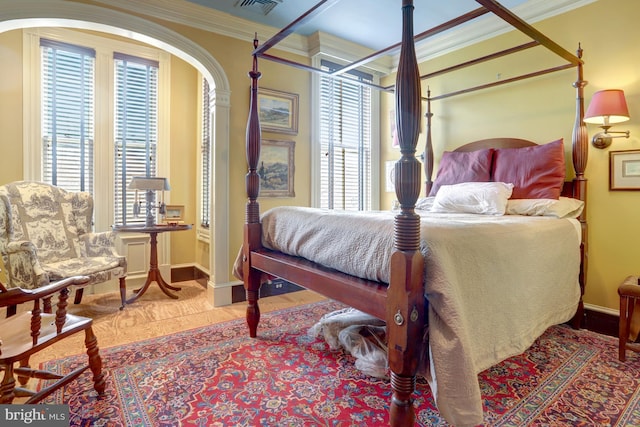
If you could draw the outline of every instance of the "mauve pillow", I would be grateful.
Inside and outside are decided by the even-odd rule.
[[[509,149],[495,149],[492,171],[492,181],[514,183],[512,199],[559,199],[565,177],[565,168],[563,138],[546,144],[528,147]]]
[[[491,171],[491,164],[494,149],[484,149],[470,152],[449,152],[445,151],[440,162],[436,178],[430,191],[429,196],[435,196],[440,186],[457,184],[467,182],[486,182],[490,181]]]

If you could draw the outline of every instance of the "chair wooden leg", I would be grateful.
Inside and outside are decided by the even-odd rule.
[[[619,360],[624,362],[626,359],[626,352],[628,345],[632,319],[636,302],[636,299],[631,297],[620,295],[620,307],[619,330]]]
[[[15,315],[17,312],[17,306],[15,305],[8,305],[6,309],[6,317],[9,317]]]
[[[120,310],[124,309],[124,308],[126,304],[126,290],[127,292],[126,285],[126,279],[125,277],[121,277],[120,279],[119,277],[119,286],[121,301],[121,305]]]
[[[85,345],[87,349],[87,353],[89,360],[89,366],[92,372],[93,376],[94,388],[100,397],[104,394],[106,386],[104,375],[102,372],[102,362],[99,351],[97,339],[91,327],[88,327],[85,331]]]
[[[624,362],[626,358],[626,343],[629,331],[628,327],[628,312],[629,298],[625,296],[620,296],[620,306],[619,329],[619,360]]]
[[[18,376],[18,380],[21,386],[25,386],[28,382],[29,381],[29,377],[20,375],[16,375]],[[28,357],[22,360],[21,360],[19,364],[21,368],[30,368],[29,363],[29,359]]]
[[[4,369],[4,375],[2,381],[0,385],[0,404],[11,404],[15,397],[15,380],[13,370],[13,364],[9,364],[2,366]]]
[[[83,295],[84,288],[80,288],[76,289],[74,300],[74,304],[80,304],[82,299]]]

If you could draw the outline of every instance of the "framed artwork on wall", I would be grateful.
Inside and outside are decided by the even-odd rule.
[[[612,151],[609,153],[610,157],[610,174],[609,187],[611,191],[628,190],[640,190],[640,150],[628,150],[624,151]]]
[[[176,224],[180,224],[184,223],[184,205],[166,205],[165,209],[165,213],[163,217],[164,223],[171,225]]]
[[[389,160],[385,162],[385,192],[395,192],[395,166],[397,162],[396,160]]]
[[[295,141],[271,140],[263,140],[261,150],[260,163],[258,167],[258,173],[260,177],[260,196],[267,197],[294,197],[294,174],[295,170],[294,161],[294,156]]]
[[[299,98],[298,94],[290,93],[263,88],[259,88],[258,93],[258,110],[262,131],[270,132],[297,135],[298,131],[298,106]]]

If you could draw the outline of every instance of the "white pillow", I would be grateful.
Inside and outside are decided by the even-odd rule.
[[[451,213],[470,213],[492,215],[504,215],[506,209],[507,201],[512,193],[514,185],[510,183],[494,182],[468,182],[458,184],[441,186],[436,195],[431,210],[432,212]]]
[[[420,210],[426,211],[430,211],[433,204],[435,198],[434,196],[430,196],[430,197],[419,198],[416,203],[415,209]]]
[[[516,199],[508,200],[506,210],[506,214],[513,215],[542,216],[550,216],[560,218],[577,218],[581,214],[584,207],[584,202],[577,199],[565,197],[561,197],[557,200],[553,199]]]

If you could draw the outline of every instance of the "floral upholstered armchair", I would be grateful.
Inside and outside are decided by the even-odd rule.
[[[121,300],[123,309],[126,299],[126,283],[127,265],[126,258],[116,253],[115,246],[115,234],[111,232],[92,233],[93,209],[93,197],[87,192],[70,192],[43,182],[19,181],[0,186],[0,252],[6,271],[9,288],[35,289],[54,281],[77,275],[87,276],[91,279],[86,285],[100,283],[118,277]],[[81,303],[83,287],[78,287],[75,296],[75,303]]]

